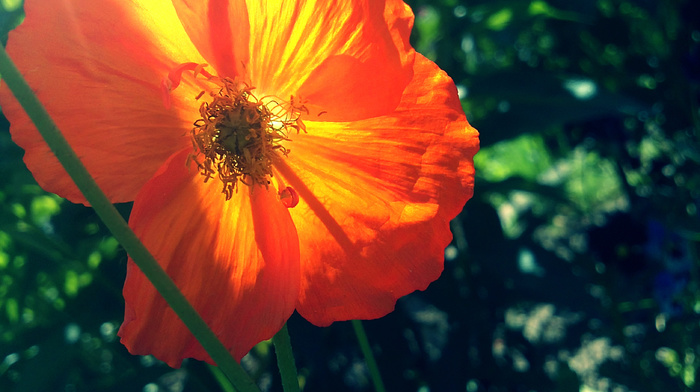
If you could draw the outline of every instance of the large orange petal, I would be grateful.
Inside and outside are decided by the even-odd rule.
[[[299,289],[299,247],[297,234],[288,211],[282,204],[273,188],[242,186],[230,201],[226,201],[218,181],[213,180],[205,184],[195,170],[185,168],[186,150],[173,156],[144,187],[137,197],[131,214],[130,225],[192,304],[238,361],[256,344],[273,336],[293,312]],[[132,354],[151,354],[174,367],[179,366],[182,359],[190,357],[211,362],[209,357],[130,259],[123,293],[126,303],[125,321],[119,332],[123,343]]]
[[[168,157],[188,144],[187,132],[197,113],[197,106],[193,98],[199,91],[195,86],[184,86],[173,92],[174,107],[168,111],[164,106],[160,83],[177,64],[188,61],[203,62],[202,58],[187,37],[171,4],[152,0],[52,0],[48,1],[26,1],[26,21],[10,34],[8,52],[69,142],[102,188],[113,202],[132,201],[141,187]],[[86,202],[58,163],[7,88],[3,86],[0,92],[0,101],[4,113],[10,121],[13,140],[26,150],[25,162],[43,188],[77,202]]]
[[[248,72],[252,83],[262,95],[269,94],[288,100],[292,94],[305,100],[314,117],[322,111],[327,112],[319,118],[324,121],[360,119],[387,113],[394,109],[399,102],[403,90],[411,78],[411,68],[414,52],[408,43],[413,16],[409,7],[399,0],[359,0],[337,1],[313,0],[289,0],[274,2],[262,0],[249,0],[247,6],[250,29],[250,39]]]
[[[417,54],[414,78],[405,93],[404,99],[392,115],[348,123],[307,123],[308,134],[301,134],[292,141],[290,157],[277,167],[284,180],[298,192],[301,201],[291,212],[299,234],[301,247],[302,281],[298,312],[310,322],[322,326],[338,320],[379,318],[393,309],[396,299],[413,291],[425,289],[442,272],[444,251],[451,239],[449,221],[457,215],[473,192],[474,171],[472,158],[478,149],[478,134],[466,121],[452,80],[433,63]]]
[[[240,0],[172,0],[182,24],[194,43],[209,63],[213,65],[219,76],[233,77],[238,75],[245,76],[245,66],[248,62],[248,55],[249,27],[247,9],[244,1]]]

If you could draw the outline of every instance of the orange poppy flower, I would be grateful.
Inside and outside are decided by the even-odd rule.
[[[478,134],[466,121],[452,80],[433,63],[414,51],[408,42],[414,15],[400,0],[307,1],[203,0],[26,0],[26,20],[9,38],[8,51],[94,178],[114,203],[134,201],[129,224],[237,360],[257,343],[274,335],[295,309],[311,323],[322,327],[341,320],[378,318],[393,310],[397,298],[428,286],[443,270],[443,250],[451,239],[449,224],[473,193],[473,156],[478,149]],[[151,354],[175,367],[186,357],[211,360],[131,260],[124,288],[126,311],[119,335],[131,354]],[[26,150],[25,162],[43,188],[79,203],[86,202],[4,86],[0,98],[15,141]]]

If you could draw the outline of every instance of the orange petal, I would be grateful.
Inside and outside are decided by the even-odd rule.
[[[242,186],[227,202],[221,191],[221,184],[214,180],[204,184],[199,174],[185,167],[188,150],[173,156],[144,187],[136,198],[129,224],[200,314],[238,361],[256,344],[273,336],[293,312],[299,289],[299,248],[297,234],[287,209],[272,188]],[[190,357],[211,362],[210,358],[130,259],[123,293],[126,303],[125,321],[119,332],[123,343],[132,354],[151,354],[176,368],[183,359]]]
[[[239,75],[245,75],[245,65],[249,62],[248,57],[249,25],[246,5],[244,0],[173,0],[172,2],[185,29],[193,42],[210,64],[216,69],[218,76],[233,77]]]
[[[369,117],[390,112],[398,104],[403,90],[410,80],[414,51],[408,44],[413,18],[410,8],[399,0],[378,1],[374,0],[328,1],[322,0],[290,1],[247,1],[250,29],[250,40],[248,72],[252,83],[262,95],[269,94],[288,100],[292,94],[307,101],[307,106],[314,115],[324,111],[321,121],[342,121]]]
[[[299,193],[299,204],[290,210],[299,234],[302,271],[300,300],[296,310],[313,324],[323,326],[335,321],[359,318],[366,319],[381,317],[393,309],[396,299],[413,291],[424,289],[439,276],[443,268],[444,250],[451,240],[449,221],[457,215],[473,192],[474,171],[472,158],[478,149],[478,133],[466,121],[452,80],[433,63],[417,54],[413,79],[396,111],[392,115],[348,123],[307,123],[308,134],[302,134],[294,138],[289,156],[278,168],[286,183]]]
[[[197,112],[196,102],[192,98],[199,92],[192,86],[179,88],[173,97],[175,109],[166,112],[162,99],[161,82],[171,69],[186,61],[204,62],[182,28],[173,7],[169,3],[149,0],[54,0],[25,2],[26,21],[10,34],[8,52],[69,142],[102,188],[113,202],[132,201],[141,187],[168,157],[190,143],[186,135]],[[13,140],[26,150],[25,162],[43,188],[77,202],[85,201],[5,86],[0,90],[0,101],[4,113],[10,121]],[[181,119],[178,113],[187,113]]]

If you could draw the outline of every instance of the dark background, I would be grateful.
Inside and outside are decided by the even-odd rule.
[[[410,0],[417,17],[412,40],[417,50],[437,62],[457,83],[468,120],[481,131],[482,151],[476,156],[476,194],[452,225],[455,241],[446,251],[445,273],[427,290],[400,299],[394,312],[383,319],[364,322],[388,391],[690,391],[696,389],[700,349],[700,297],[698,273],[700,245],[700,151],[698,147],[700,87],[700,2],[688,0],[512,0],[432,1]],[[11,142],[6,121],[2,120],[0,133],[0,391],[230,391],[215,368],[192,360],[176,371],[150,357],[130,356],[115,336],[123,315],[121,291],[127,257],[90,209],[70,203],[40,189],[22,163],[22,150]],[[373,389],[350,323],[318,329],[295,315],[288,323],[304,391],[368,391]],[[281,391],[272,345],[264,341],[242,362],[265,390]],[[5,34],[21,17],[21,1],[1,0],[0,27]],[[131,206],[121,205],[126,216]]]

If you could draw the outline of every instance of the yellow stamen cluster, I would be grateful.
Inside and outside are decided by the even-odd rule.
[[[202,103],[199,110],[201,118],[195,121],[191,134],[195,150],[188,160],[196,162],[205,182],[217,175],[223,184],[223,191],[228,201],[236,190],[239,181],[247,185],[261,184],[267,186],[273,173],[272,168],[274,161],[289,153],[289,149],[280,144],[288,139],[291,130],[306,130],[300,117],[302,112],[309,113],[304,106],[295,106],[292,98],[289,103],[281,103],[273,98],[265,99],[257,99],[252,93],[253,88],[244,83],[228,78],[213,77],[208,80],[219,88],[209,92],[212,101]],[[200,99],[206,93],[202,92],[196,99]]]

